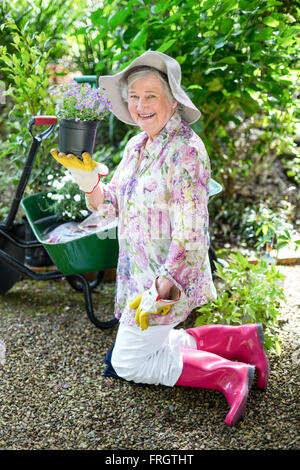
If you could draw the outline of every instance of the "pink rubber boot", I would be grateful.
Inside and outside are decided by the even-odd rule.
[[[217,325],[208,325],[187,329],[186,332],[193,336],[197,343],[197,349],[207,351],[221,356],[227,359],[235,359],[250,364],[254,365],[258,373],[257,387],[266,390],[269,373],[269,361],[264,350],[264,338],[263,329],[261,324],[245,324],[238,326],[232,326],[216,324]]]
[[[225,396],[230,407],[230,409],[226,417],[225,421],[227,425],[232,426],[237,423],[244,414],[246,407],[248,395],[248,391],[252,382],[255,368],[251,365],[238,362],[233,362],[208,352],[193,349],[181,348],[183,363],[183,369],[180,377],[175,385],[186,386],[217,390],[221,391]]]

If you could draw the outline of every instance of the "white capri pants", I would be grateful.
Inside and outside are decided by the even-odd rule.
[[[138,383],[172,386],[176,384],[181,374],[183,366],[182,358],[180,350],[181,347],[197,349],[196,341],[193,336],[189,335],[184,329],[174,330],[175,325],[169,325],[149,326],[146,330],[142,331],[139,327],[132,327],[120,323],[112,355],[111,363],[117,374],[124,379]]]

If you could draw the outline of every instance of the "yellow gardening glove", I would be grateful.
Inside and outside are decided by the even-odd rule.
[[[131,309],[136,309],[135,320],[140,326],[142,331],[149,327],[149,315],[154,314],[160,314],[163,316],[167,314],[170,310],[171,309],[171,305],[166,305],[158,307],[156,310],[151,312],[142,310],[140,305],[141,305],[143,294],[141,294],[133,300],[129,305]],[[161,302],[155,302],[158,304]]]
[[[98,163],[93,160],[91,156],[87,151],[82,154],[82,160],[74,155],[72,154],[65,154],[62,152],[59,153],[57,149],[55,148],[50,152],[53,157],[61,164],[70,171],[74,179],[79,186],[83,191],[87,193],[91,193],[98,185],[100,181],[100,176],[106,176],[109,172],[108,167],[102,163]]]

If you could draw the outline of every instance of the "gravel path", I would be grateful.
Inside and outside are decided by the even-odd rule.
[[[279,267],[286,276],[285,283],[287,303],[282,309],[280,320],[280,329],[283,345],[281,357],[270,354],[271,372],[268,390],[264,393],[253,386],[250,391],[246,415],[235,427],[229,428],[224,421],[228,408],[225,398],[220,392],[179,387],[148,386],[143,387],[101,376],[105,366],[104,357],[114,340],[117,327],[109,330],[99,330],[90,323],[85,312],[82,295],[70,288],[65,281],[46,282],[20,281],[6,294],[0,298],[0,449],[34,450],[39,449],[77,449],[180,450],[299,449],[299,434],[297,426],[297,412],[300,353],[299,321],[300,313],[300,265]],[[111,309],[113,305],[114,282],[107,282],[97,288],[93,299],[100,309]],[[192,326],[195,318],[193,313],[183,327]]]

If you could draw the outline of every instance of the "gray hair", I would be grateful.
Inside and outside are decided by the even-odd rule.
[[[121,85],[121,95],[124,101],[128,103],[128,90],[131,85],[136,81],[149,75],[153,75],[157,76],[160,80],[162,84],[167,97],[170,103],[173,104],[176,100],[173,95],[169,85],[167,75],[155,68],[148,66],[138,66],[131,69],[123,81]]]

